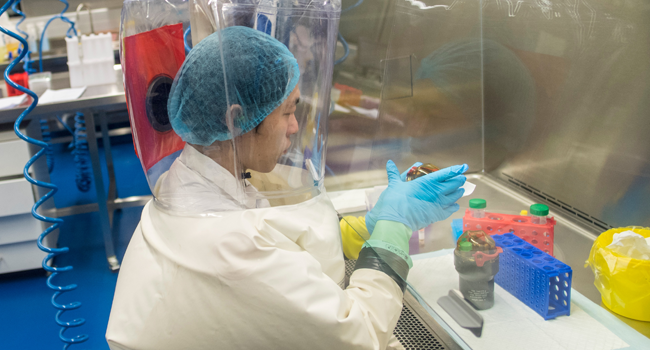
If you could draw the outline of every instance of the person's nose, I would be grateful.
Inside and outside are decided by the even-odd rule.
[[[297,133],[299,129],[299,127],[295,114],[291,114],[291,116],[289,120],[289,123],[287,131],[287,137]]]

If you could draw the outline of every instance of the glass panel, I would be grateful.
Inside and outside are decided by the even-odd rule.
[[[365,3],[342,15],[341,32],[350,48],[350,54],[343,63],[335,66],[334,85],[336,106],[330,118],[330,144],[327,161],[328,169],[327,186],[329,190],[375,186],[386,183],[385,163],[391,158],[401,170],[418,161],[432,163],[441,168],[457,164],[468,163],[471,172],[482,171],[482,98],[481,94],[480,7],[479,2],[436,1],[438,2],[386,1],[372,8]],[[373,35],[367,31],[368,26],[376,26],[377,32]],[[351,23],[362,23],[366,26],[353,27]],[[344,2],[343,8],[353,4]]]

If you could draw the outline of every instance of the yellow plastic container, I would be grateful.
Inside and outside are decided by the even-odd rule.
[[[616,254],[606,247],[612,243],[614,234],[629,230],[646,237],[650,237],[650,228],[629,227],[608,230],[599,236],[592,247],[587,263],[591,266],[595,276],[595,285],[600,292],[604,304],[612,311],[625,317],[641,321],[650,321],[650,261],[633,259]]]

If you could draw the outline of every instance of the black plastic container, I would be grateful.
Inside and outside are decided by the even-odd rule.
[[[457,242],[457,246],[454,252],[454,261],[455,267],[459,274],[459,288],[465,299],[477,309],[482,310],[491,308],[494,304],[494,276],[499,272],[499,255],[502,251],[501,247],[497,247],[493,239],[488,235],[482,231],[466,231],[459,238]]]

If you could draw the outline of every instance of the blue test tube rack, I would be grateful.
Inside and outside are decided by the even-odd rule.
[[[552,319],[562,315],[570,315],[570,301],[571,293],[572,271],[571,267],[558,260],[511,233],[492,236],[497,245],[503,249],[503,253],[499,256],[500,269],[494,281],[540,315],[546,320]]]

